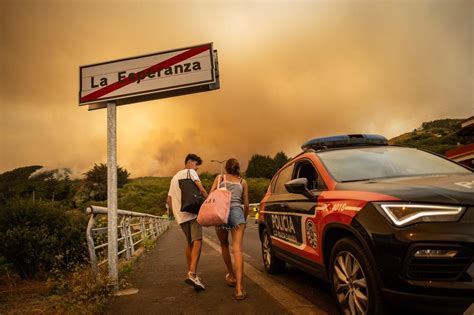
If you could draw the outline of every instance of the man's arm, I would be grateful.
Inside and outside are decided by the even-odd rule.
[[[167,198],[166,202],[167,202],[169,209],[170,213],[173,213],[172,203],[172,199],[170,195],[168,195]]]
[[[191,177],[203,196],[206,198],[207,198],[208,194],[207,192],[203,186],[196,171],[193,168],[191,171]]]
[[[199,189],[202,195],[203,195],[206,199],[208,195],[207,192],[199,180],[196,180],[194,181],[195,183]]]

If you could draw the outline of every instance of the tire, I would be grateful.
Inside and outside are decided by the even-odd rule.
[[[383,302],[381,296],[380,289],[378,288],[375,276],[375,270],[362,247],[355,240],[348,238],[343,238],[336,242],[331,252],[328,272],[333,295],[336,301],[340,314],[351,315],[367,314],[369,315],[385,313],[383,309]]]
[[[276,257],[271,243],[271,239],[270,235],[266,229],[263,230],[261,247],[262,251],[262,256],[264,267],[267,272],[271,274],[277,274],[283,272],[285,268],[286,262]]]

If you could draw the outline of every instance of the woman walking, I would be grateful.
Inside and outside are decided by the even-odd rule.
[[[226,189],[232,193],[231,198],[231,202],[228,223],[224,225],[216,227],[216,233],[221,245],[222,256],[228,272],[224,278],[229,286],[235,287],[235,300],[242,300],[246,298],[246,293],[242,285],[243,279],[243,263],[242,246],[244,233],[246,225],[246,220],[249,210],[248,188],[247,183],[240,175],[240,167],[239,162],[234,157],[226,161],[225,169],[224,180],[221,180],[221,187],[226,184]],[[229,230],[232,237],[232,250],[234,258],[235,270],[233,267],[229,247]],[[219,174],[212,185],[211,192],[218,188]]]

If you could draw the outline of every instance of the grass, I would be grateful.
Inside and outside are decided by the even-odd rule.
[[[149,213],[155,215],[162,215],[166,213],[166,209],[165,205],[171,179],[171,177],[141,177],[143,178],[132,179],[122,188],[118,189],[118,207],[125,210]],[[269,179],[259,178],[247,178],[249,189],[249,197],[250,203],[258,203],[263,198],[269,183]],[[215,177],[206,173],[201,176],[201,180],[204,187],[209,191]]]
[[[97,278],[92,273],[91,268],[87,265],[77,266],[68,272],[53,270],[47,281],[25,280],[14,274],[10,273],[6,267],[0,277],[0,314],[102,314],[113,292],[113,286],[107,275],[107,263],[100,268]],[[150,238],[146,238],[143,247],[136,250],[134,256],[129,260],[119,262],[119,286],[121,290],[130,287],[127,279],[141,255],[154,247],[155,243]]]
[[[107,285],[107,277],[102,273],[96,280],[88,268],[82,268],[56,278],[51,278],[47,281],[27,280],[23,280],[16,276],[5,277],[0,278],[0,314],[63,314],[67,313],[78,314],[95,314],[101,312],[112,291],[110,285]]]
[[[122,188],[118,190],[118,207],[121,209],[138,212],[144,212],[156,215],[162,215],[166,213],[166,209],[165,205],[171,177],[144,177],[142,178],[132,179]]]

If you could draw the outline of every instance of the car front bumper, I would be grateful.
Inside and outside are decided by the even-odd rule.
[[[358,231],[368,244],[373,261],[378,271],[378,282],[388,302],[393,304],[418,305],[424,309],[432,307],[438,310],[442,307],[456,307],[467,308],[474,300],[474,207],[469,208],[459,222],[442,222],[420,223],[401,228],[393,225],[377,211],[373,205],[369,204],[354,218],[352,225]],[[452,257],[419,257],[421,251],[449,250],[457,253]]]

